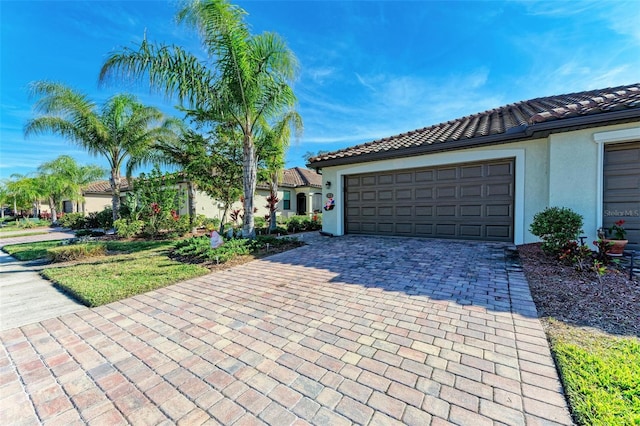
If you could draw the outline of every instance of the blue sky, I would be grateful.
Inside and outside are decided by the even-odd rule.
[[[254,33],[271,30],[283,36],[300,61],[300,75],[294,86],[305,127],[303,138],[292,142],[286,167],[304,166],[303,155],[306,151],[333,150],[416,129],[525,99],[640,82],[640,3],[636,1],[458,1],[255,1],[236,1],[250,14],[246,17]],[[100,158],[91,157],[68,141],[50,135],[23,137],[23,125],[34,114],[26,86],[37,79],[66,83],[100,103],[117,92],[133,92],[142,102],[160,107],[167,114],[179,116],[172,102],[142,86],[128,87],[121,83],[99,88],[97,81],[99,70],[108,53],[126,46],[135,47],[146,33],[149,41],[180,45],[204,57],[196,35],[175,23],[176,2],[154,1],[0,1],[0,178],[34,172],[39,165],[66,153],[84,164],[105,164]]]

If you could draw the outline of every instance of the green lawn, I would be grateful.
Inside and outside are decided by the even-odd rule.
[[[46,258],[47,249],[61,245],[62,240],[55,240],[53,241],[37,242],[20,244],[8,245],[4,246],[3,250],[12,256],[19,260],[24,261]]]
[[[594,333],[553,322],[551,330],[551,348],[575,418],[579,425],[600,425],[615,426],[640,425],[640,339],[633,337],[615,337],[601,333]]]
[[[31,236],[48,234],[49,233],[45,231],[39,232],[17,232],[16,230],[13,230],[9,231],[0,231],[0,238],[13,238],[27,236]]]
[[[83,260],[71,266],[49,267],[42,271],[43,276],[74,296],[83,304],[94,307],[163,287],[177,282],[209,273],[209,269],[197,265],[181,263],[170,259],[167,254],[176,242],[170,241],[112,241],[105,243],[110,255]],[[5,251],[21,260],[30,260],[46,258],[48,249],[60,246],[62,241],[53,241],[21,244],[5,246]]]

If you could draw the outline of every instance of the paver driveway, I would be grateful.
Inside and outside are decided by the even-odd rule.
[[[97,308],[2,332],[0,362],[1,424],[173,424],[317,424],[321,425],[362,424],[510,424],[571,424],[556,372],[522,272],[505,258],[505,244],[350,236],[326,239],[302,248]]]

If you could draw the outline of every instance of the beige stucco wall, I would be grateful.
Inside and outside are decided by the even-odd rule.
[[[94,212],[99,212],[103,210],[107,207],[111,207],[112,203],[112,196],[107,194],[103,195],[93,194],[88,194],[84,196],[84,202],[80,209],[84,208],[84,213],[86,214]]]
[[[352,174],[461,163],[511,157],[516,159],[515,227],[514,238],[516,244],[529,243],[539,240],[529,232],[529,227],[536,213],[550,206],[569,207],[584,217],[584,231],[590,241],[596,237],[596,229],[601,226],[602,214],[601,196],[602,192],[602,146],[594,141],[594,135],[606,132],[639,128],[640,122],[611,126],[607,126],[550,135],[548,138],[441,153],[381,161],[323,168],[323,203],[328,193],[333,193],[336,204],[334,210],[323,212],[323,230],[338,235],[344,235],[344,222],[343,177]],[[327,181],[331,182],[331,189],[324,188]]]

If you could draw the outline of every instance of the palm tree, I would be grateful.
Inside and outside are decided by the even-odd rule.
[[[292,129],[297,137],[301,134],[303,126],[301,117],[296,111],[290,111],[279,121],[272,127],[267,126],[262,130],[257,145],[266,166],[267,179],[269,183],[270,194],[270,198],[269,202],[274,204],[277,199],[278,187],[278,183],[282,178],[282,174],[285,164],[285,155],[291,136]],[[276,221],[276,212],[275,208],[270,208],[269,231],[274,232],[277,226]]]
[[[167,133],[168,129],[162,126],[163,115],[158,109],[141,104],[130,94],[119,94],[110,98],[99,108],[83,94],[61,84],[43,81],[31,84],[31,93],[39,98],[35,104],[35,109],[43,115],[26,122],[25,135],[51,133],[64,137],[86,149],[91,155],[106,157],[110,170],[109,182],[111,187],[113,215],[115,221],[119,216],[121,179],[121,167],[126,166],[126,176],[130,177],[135,167],[139,164],[138,159],[146,154],[152,143]]]
[[[54,202],[56,210],[52,209],[52,221],[57,221],[57,208],[62,208],[62,203],[64,199],[69,199],[72,201],[79,202],[83,199],[82,190],[90,183],[102,177],[107,171],[95,165],[81,166],[71,157],[67,155],[62,155],[51,161],[43,164],[38,169],[43,179],[43,183],[48,190],[50,204]]]
[[[18,174],[12,174],[11,177],[13,180],[9,182],[7,186],[10,192],[14,197],[14,209],[17,209],[18,206],[25,207],[30,204],[32,207],[33,218],[37,218],[40,212],[40,202],[44,195],[40,183],[36,177],[31,177]]]
[[[197,57],[178,46],[152,45],[144,39],[138,50],[125,48],[120,52],[112,53],[103,66],[100,75],[100,80],[104,81],[111,77],[140,79],[147,76],[152,87],[164,92],[169,96],[176,95],[181,103],[186,104],[188,114],[197,120],[209,123],[232,123],[239,129],[242,136],[244,209],[243,236],[254,237],[254,193],[256,188],[258,156],[255,143],[255,133],[260,123],[269,121],[294,106],[296,99],[289,84],[296,74],[297,64],[295,57],[282,38],[273,33],[251,34],[244,20],[245,11],[225,0],[193,0],[177,13],[177,20],[198,31],[208,56],[210,67]]]

